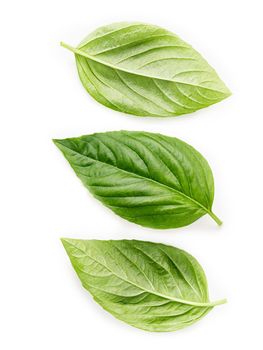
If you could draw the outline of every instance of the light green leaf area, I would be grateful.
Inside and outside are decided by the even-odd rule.
[[[226,299],[215,302],[209,302],[207,283],[205,275],[199,263],[190,255],[184,251],[167,245],[133,240],[126,240],[110,241],[61,239],[74,268],[84,288],[90,292],[98,304],[117,318],[133,326],[144,330],[157,332],[174,331],[192,324],[200,319],[205,315],[216,305],[226,302]]]
[[[175,228],[191,224],[203,215],[209,214],[218,224],[222,224],[212,211],[212,206],[214,195],[214,185],[212,172],[206,160],[191,146],[176,138],[147,132],[123,131],[115,131],[111,132],[99,133],[80,137],[54,141],[86,188],[99,200],[119,216],[134,223],[148,227],[162,229]]]
[[[97,101],[110,108],[119,111],[140,116],[175,116],[193,112],[218,102],[229,96],[230,92],[215,71],[197,51],[174,34],[157,26],[139,23],[115,23],[98,29],[82,41],[76,49],[64,43],[61,44],[75,53],[80,80],[85,88]]]

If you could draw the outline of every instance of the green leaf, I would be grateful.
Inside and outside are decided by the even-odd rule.
[[[139,23],[116,23],[99,28],[83,40],[76,49],[64,43],[60,44],[75,53],[76,61],[80,79],[84,87],[92,97],[102,104],[112,109],[123,112],[140,116],[175,116],[193,112],[223,100],[230,95],[230,91],[220,79],[215,71],[198,52],[174,34],[157,26]]]
[[[212,206],[214,194],[213,176],[207,161],[192,147],[176,138],[145,132],[123,131],[114,131],[61,140],[53,140],[67,159],[77,175],[93,195],[118,215],[125,219],[143,226],[162,229],[180,227],[190,224],[207,213],[219,224],[222,222],[212,213]]]
[[[226,299],[215,302],[209,301],[206,277],[199,263],[190,255],[184,251],[174,247],[155,243],[132,240],[104,241],[90,240],[61,239],[74,268],[83,285],[92,295],[97,303],[117,318],[133,326],[144,330],[160,332],[177,330],[192,324],[200,319],[205,315],[215,306],[226,302]]]

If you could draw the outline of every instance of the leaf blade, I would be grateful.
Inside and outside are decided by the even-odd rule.
[[[211,303],[208,298],[207,284],[205,275],[200,265],[191,255],[177,248],[161,244],[132,240],[108,241],[61,239],[68,254],[72,264],[83,285],[93,296],[95,300],[105,309],[119,319],[135,327],[151,331],[171,331],[179,329],[193,323],[202,317],[216,305],[225,301]],[[151,261],[146,257],[151,255]],[[94,260],[98,264],[90,263]],[[177,297],[183,297],[189,299],[181,299]],[[166,259],[168,254],[170,258]]]
[[[158,134],[144,132],[116,131],[83,136],[79,138],[74,138],[54,141],[69,162],[76,174],[93,195],[118,215],[129,221],[145,226],[155,228],[174,228],[188,225],[207,213],[217,221],[217,217],[212,212],[212,206],[214,195],[214,184],[212,172],[206,160],[191,146],[178,139]]]
[[[75,53],[79,76],[86,90],[99,102],[110,108],[123,112],[140,116],[175,116],[193,112],[197,110],[218,102],[230,95],[230,91],[220,79],[215,71],[203,58],[199,53],[173,33],[156,26],[138,23],[121,23],[103,27],[93,33],[76,48],[63,43],[61,44]],[[145,111],[145,99],[148,104]]]

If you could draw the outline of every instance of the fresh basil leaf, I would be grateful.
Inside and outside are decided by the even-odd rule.
[[[180,227],[190,224],[202,216],[208,213],[218,224],[222,224],[212,211],[214,192],[213,176],[207,161],[192,147],[176,138],[145,132],[121,131],[114,131],[61,140],[53,140],[67,159],[77,175],[93,195],[118,215],[125,219],[143,226],[162,229]]]
[[[157,26],[139,23],[115,23],[110,25],[99,28],[82,41],[80,45],[74,48],[64,43],[60,44],[75,53],[77,66],[80,79],[84,87],[92,97],[102,104],[112,109],[123,112],[140,116],[175,116],[193,112],[223,100],[230,95],[230,91],[220,79],[215,71],[198,52],[174,34]]]
[[[157,332],[174,331],[192,324],[206,315],[214,306],[227,302],[223,300],[213,302],[209,301],[206,277],[199,263],[191,255],[180,249],[162,244],[132,240],[119,240],[113,241],[61,239],[74,268],[83,285],[92,295],[97,303],[117,318],[133,326],[144,330]]]

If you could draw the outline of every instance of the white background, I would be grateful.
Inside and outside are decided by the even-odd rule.
[[[1,96],[1,163],[1,195],[0,309],[1,327],[0,347],[4,350],[133,349],[249,349],[262,349],[263,286],[262,281],[263,254],[262,209],[262,111],[263,43],[262,1],[163,0],[159,1],[131,0],[87,1],[77,0],[11,1],[2,2],[0,13],[1,57],[0,74]],[[119,129],[152,131],[178,137],[193,145],[207,158],[213,170],[216,188],[214,211],[225,222],[220,228],[207,216],[186,228],[163,231],[142,228],[119,218],[94,199],[81,184],[61,154],[50,139],[77,136],[94,132]],[[134,20],[156,24],[173,31],[195,47],[217,71],[233,93],[227,100],[188,116],[166,119],[132,117],[110,110],[96,103],[83,89],[77,75],[73,54],[59,46],[60,40],[75,45],[91,31],[102,25],[117,21],[130,21]],[[88,239],[94,238],[109,239],[132,238],[168,243],[187,250],[197,258],[206,272],[212,300],[227,297],[228,304],[219,306],[195,325],[174,333],[148,333],[129,326],[117,320],[100,308],[80,285],[59,240],[61,236]]]

